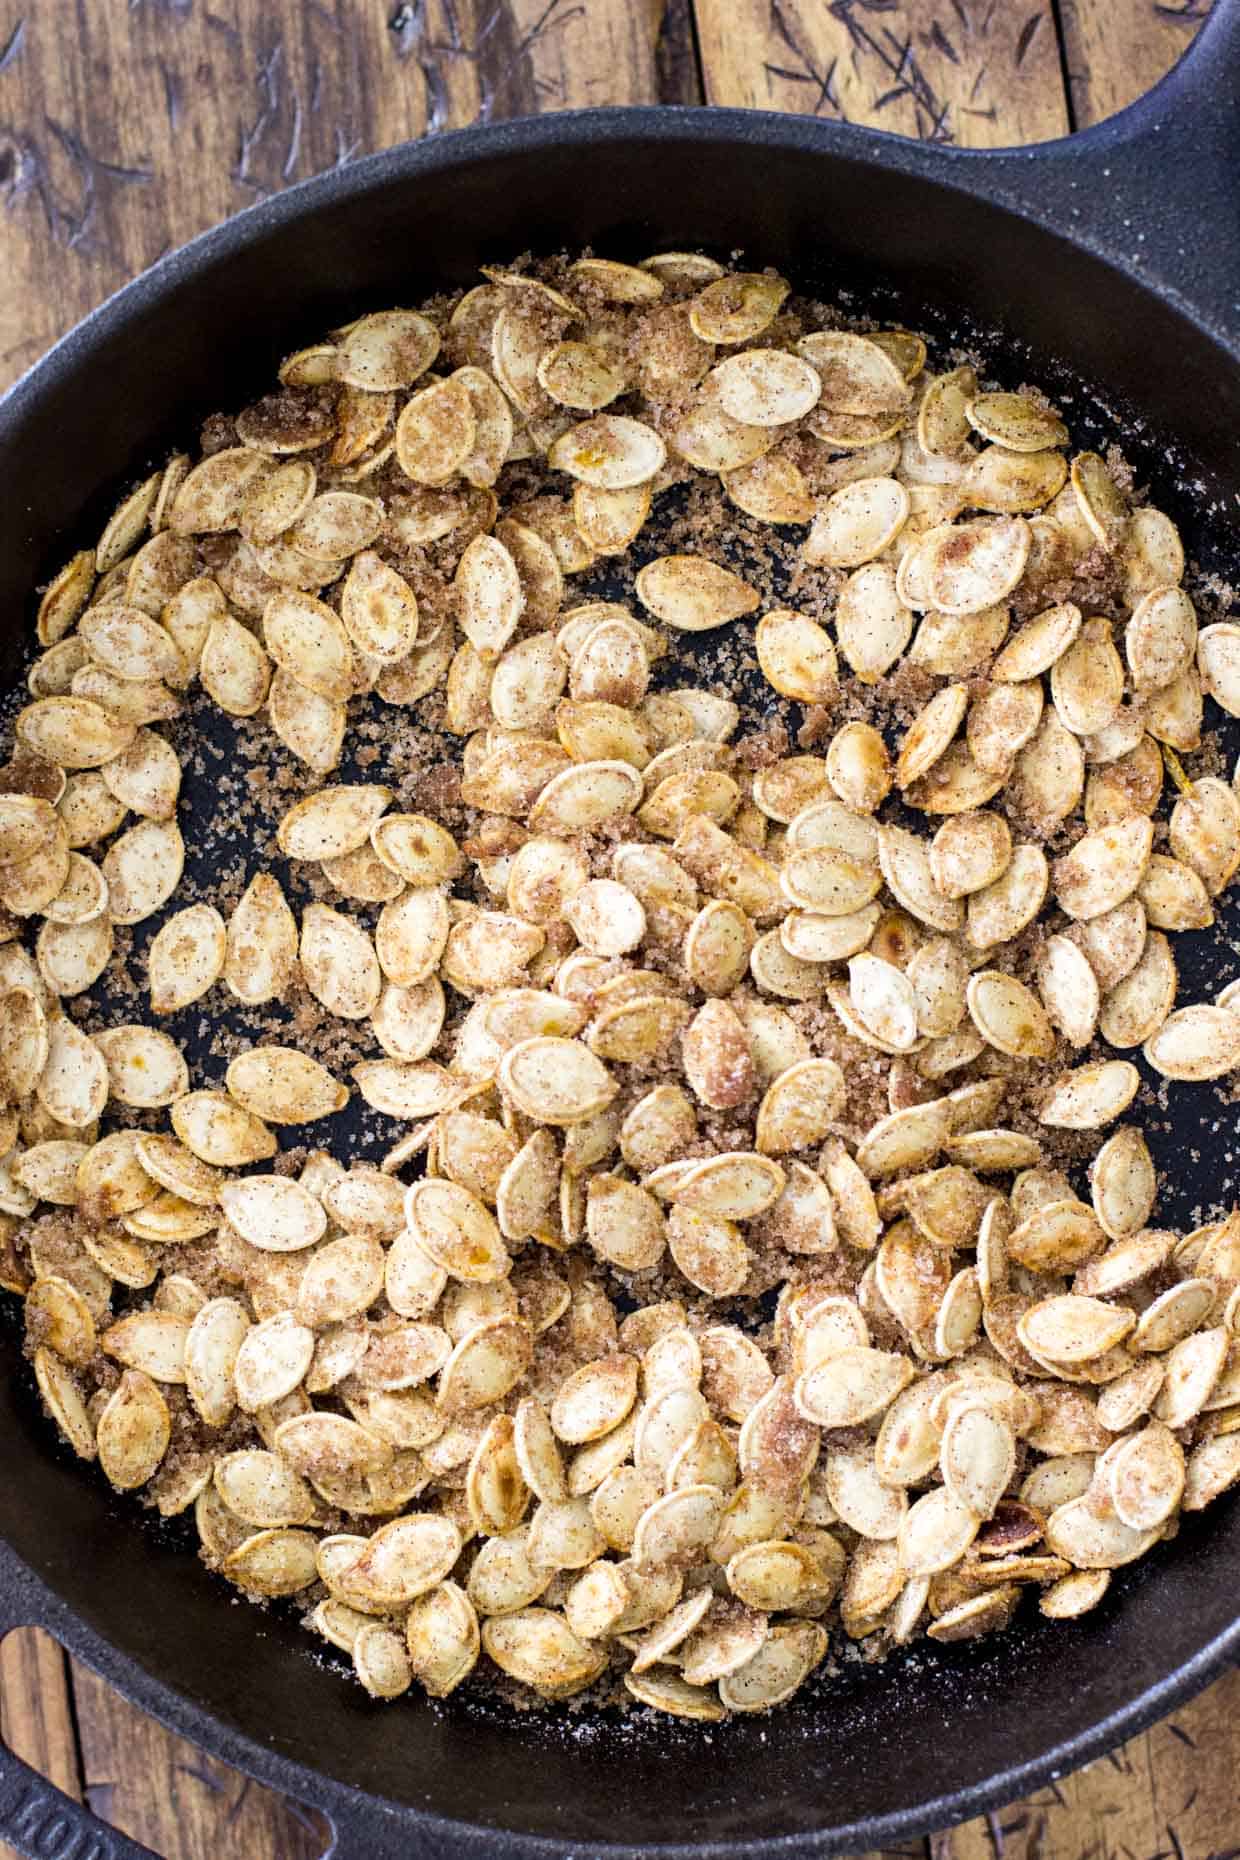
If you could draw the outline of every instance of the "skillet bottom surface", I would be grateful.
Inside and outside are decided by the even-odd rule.
[[[297,1790],[299,1763],[343,1784],[463,1822],[599,1847],[750,1841],[834,1829],[814,1850],[843,1849],[962,1814],[1045,1773],[1057,1746],[1087,1734],[1094,1749],[1137,1727],[1108,1722],[1136,1696],[1148,1695],[1143,1715],[1153,1717],[1210,1672],[1206,1659],[1167,1680],[1192,1648],[1234,1629],[1232,1597],[1240,1591],[1240,1515],[1235,1498],[1186,1523],[1177,1542],[1117,1576],[1101,1609],[1083,1623],[1049,1628],[1027,1621],[995,1640],[956,1648],[921,1646],[876,1668],[838,1656],[792,1706],[770,1720],[732,1722],[701,1732],[641,1718],[558,1709],[521,1720],[482,1698],[453,1699],[447,1706],[376,1707],[336,1675],[334,1656],[311,1657],[302,1634],[284,1616],[222,1606],[226,1592],[187,1556],[177,1527],[137,1527],[131,1510],[57,1449],[30,1396],[14,1329],[6,1323],[3,1406],[11,1440],[23,1444],[23,1475],[6,1500],[10,1541],[87,1624],[192,1703],[181,1709],[94,1647],[96,1661],[188,1734],[245,1760],[235,1729],[257,1737],[275,1759],[276,1779]],[[1145,1122],[1155,1158],[1169,1174],[1159,1218],[1187,1226],[1231,1194],[1230,1121],[1213,1087],[1179,1088],[1168,1111]],[[1204,936],[1179,945],[1188,1000],[1230,979],[1236,966]],[[1180,519],[1186,495],[1177,469],[1136,437],[1129,451],[1160,505]],[[1233,564],[1187,523],[1185,540],[1219,574]],[[1083,439],[1085,390],[1067,415]],[[1055,372],[1030,364],[1029,376],[1056,390]],[[210,1728],[207,1709],[230,1727],[221,1741]]]

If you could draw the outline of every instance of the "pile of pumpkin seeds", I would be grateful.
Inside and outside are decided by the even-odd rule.
[[[985,388],[969,364],[931,374],[918,335],[817,326],[782,279],[675,252],[633,266],[595,258],[493,273],[456,300],[369,315],[285,361],[277,390],[139,486],[43,594],[37,657],[0,798],[3,1283],[22,1296],[38,1389],[71,1448],[166,1515],[192,1511],[206,1561],[248,1595],[296,1598],[374,1696],[451,1693],[480,1663],[550,1700],[608,1681],[656,1711],[707,1721],[789,1699],[841,1634],[874,1649],[1002,1629],[1026,1593],[1052,1619],[1083,1615],[1127,1564],[1240,1479],[1240,1215],[1180,1236],[1152,1227],[1156,1173],[1132,1105],[1138,1048],[1166,1080],[1215,1079],[1240,1063],[1235,997],[1179,1006],[1170,933],[1203,928],[1240,863],[1240,804],[1227,781],[1183,769],[1202,741],[1203,693],[1240,716],[1240,625],[1198,626],[1177,533],[1034,391]],[[166,732],[196,682],[223,714],[262,720],[309,779],[277,829],[283,857],[315,868],[339,899],[294,912],[272,871],[255,869],[235,909],[181,902],[180,760]],[[261,1041],[202,1079],[158,1022],[221,984],[247,1006],[279,1001],[297,976],[326,1015],[368,1030],[374,1052],[342,1078],[297,1046]],[[393,807],[393,787],[335,777],[356,696],[432,711],[474,832]],[[820,615],[770,604],[707,530],[696,551],[630,558],[657,497],[702,482],[795,553]],[[772,690],[818,721],[799,752],[745,757],[739,706],[718,686],[650,677],[680,638],[737,622]],[[61,1006],[100,981],[119,926],[153,922],[146,1016],[90,1037]],[[298,1173],[279,1169],[278,1139],[356,1096],[406,1130],[380,1164],[312,1151]],[[845,698],[921,690],[911,721],[831,720]],[[627,600],[573,602],[572,581],[610,557]],[[1086,1200],[1054,1162],[1065,1133],[1090,1154]],[[1105,615],[1064,596],[1078,580],[1114,591]],[[1153,821],[1168,776],[1177,793],[1164,836]],[[537,463],[547,494],[512,495]]]

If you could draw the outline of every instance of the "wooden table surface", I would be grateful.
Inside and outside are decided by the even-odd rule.
[[[0,387],[36,359],[54,338],[125,280],[188,236],[287,184],[403,139],[516,114],[637,101],[750,105],[843,119],[940,142],[992,146],[1059,136],[1109,116],[1148,88],[1184,51],[1209,7],[1205,0],[81,0],[0,0]],[[152,1725],[38,1631],[22,1630],[0,1648],[0,1720],[8,1743],[72,1794],[170,1860],[311,1860],[326,1847],[326,1826]],[[1240,1672],[1233,1672],[1172,1718],[1112,1756],[1010,1808],[904,1850],[928,1860],[1239,1860]]]

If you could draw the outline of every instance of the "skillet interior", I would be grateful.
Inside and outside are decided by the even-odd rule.
[[[1128,409],[1126,446],[1154,500],[1177,517],[1191,556],[1240,579],[1223,500],[1239,488],[1240,379],[1221,351],[1186,318],[1127,277],[1034,223],[916,173],[786,119],[666,112],[525,125],[382,157],[245,216],[131,288],[118,308],[78,330],[0,415],[0,593],[12,618],[0,643],[0,684],[13,683],[24,653],[32,586],[99,528],[121,486],[214,407],[243,403],[295,341],[361,310],[472,279],[478,261],[590,243],[616,256],[702,243],[783,268],[799,286],[957,337],[981,338],[1013,379],[1013,340],[1030,345],[1029,376],[1067,394],[1075,434],[1105,399],[1109,428]],[[1187,1522],[1178,1542],[1117,1579],[1105,1607],[1078,1625],[1024,1628],[976,1646],[920,1649],[879,1671],[849,1664],[772,1721],[737,1721],[703,1732],[558,1716],[516,1724],[477,1705],[377,1707],[307,1656],[307,1638],[290,1623],[243,1608],[177,1546],[177,1532],[138,1529],[132,1510],[56,1449],[29,1393],[14,1322],[0,1325],[0,1407],[12,1469],[0,1495],[0,1530],[72,1612],[54,1625],[125,1688],[189,1735],[348,1819],[350,1788],[475,1826],[599,1849],[682,1842],[698,1851],[820,1831],[813,1852],[848,1851],[974,1811],[1130,1733],[1204,1680],[1235,1641],[1240,1572],[1240,1497]],[[1169,1222],[1232,1193],[1217,1164],[1219,1104],[1209,1087],[1178,1094],[1173,1131],[1150,1133],[1164,1164],[1196,1148],[1192,1175],[1163,1208]],[[457,1851],[461,1839],[424,1829],[425,1852]],[[377,1859],[386,1846],[383,1821],[354,1850]]]

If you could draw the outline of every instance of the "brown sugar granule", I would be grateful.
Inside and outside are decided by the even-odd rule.
[[[208,457],[220,451],[238,444],[238,437],[233,417],[222,413],[214,413],[204,420],[199,432],[199,446],[203,456]]]

